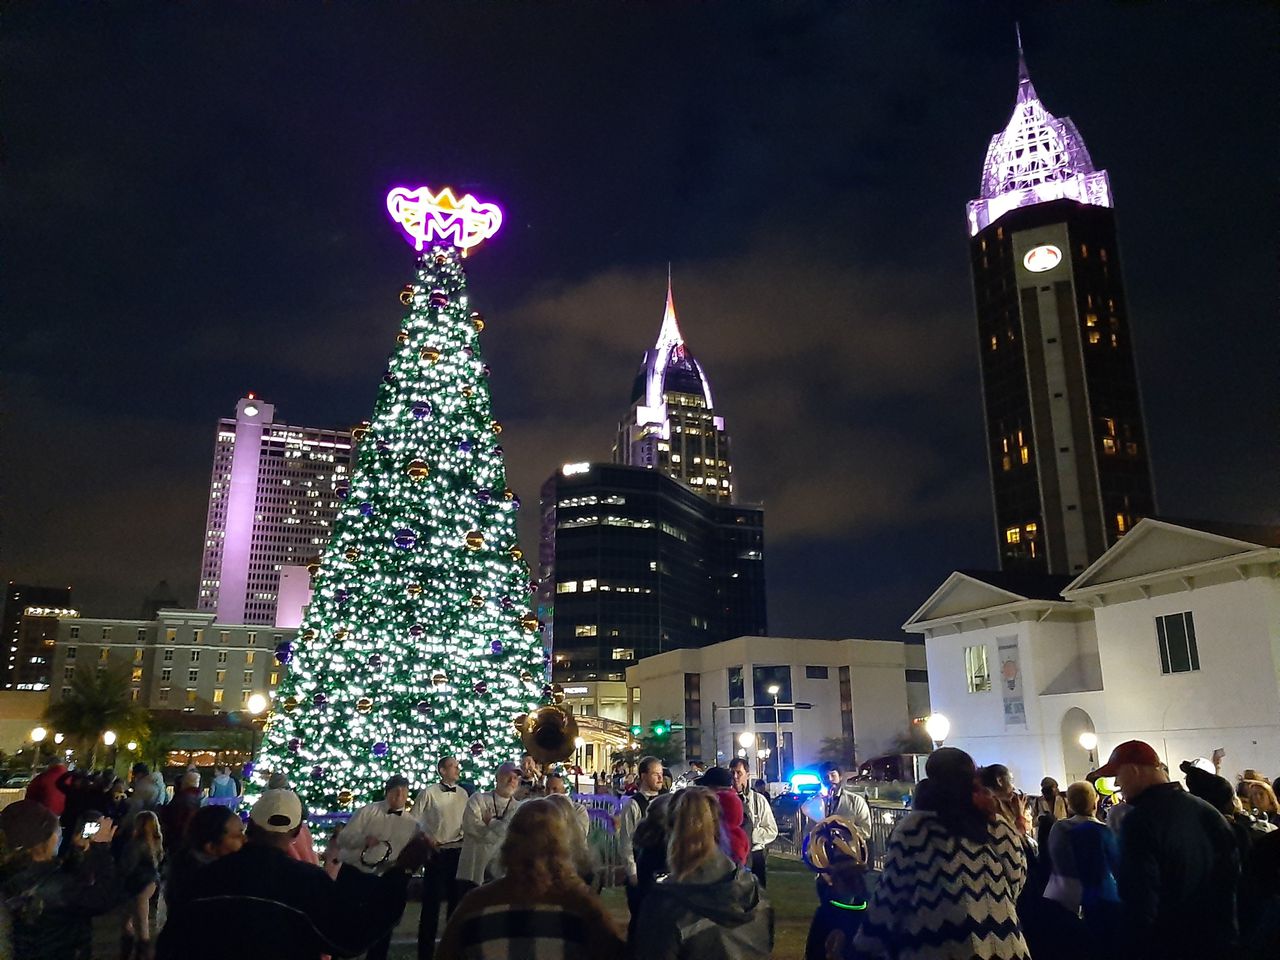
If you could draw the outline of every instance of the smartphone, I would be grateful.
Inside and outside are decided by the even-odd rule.
[[[82,829],[81,836],[83,839],[87,839],[97,834],[101,828],[101,823],[98,821],[90,821],[85,823]]]

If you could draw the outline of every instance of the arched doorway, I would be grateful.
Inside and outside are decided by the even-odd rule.
[[[1079,743],[1081,734],[1095,732],[1094,723],[1087,712],[1077,707],[1072,707],[1064,714],[1060,729],[1066,782],[1061,785],[1065,790],[1067,784],[1084,779],[1087,773],[1097,767],[1097,754],[1095,749],[1092,753]]]

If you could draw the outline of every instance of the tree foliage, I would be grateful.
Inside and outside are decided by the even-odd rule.
[[[44,719],[52,730],[62,733],[72,744],[89,751],[95,759],[102,734],[109,730],[116,733],[120,742],[145,739],[149,730],[149,713],[130,697],[130,676],[127,668],[105,667],[100,669],[79,669],[71,682],[69,693],[46,709]]]

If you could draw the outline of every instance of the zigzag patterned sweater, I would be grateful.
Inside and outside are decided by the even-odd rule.
[[[994,958],[1020,960],[1031,957],[1020,928],[1015,902],[1026,878],[1026,861],[1021,836],[1003,817],[990,823],[988,840],[980,843],[950,835],[932,811],[915,810],[901,820],[889,840],[884,870],[875,889],[856,942],[859,955],[892,957],[896,960],[968,960]]]

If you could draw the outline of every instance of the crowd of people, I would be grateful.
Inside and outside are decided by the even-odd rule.
[[[276,774],[241,821],[240,784],[223,768],[206,785],[197,770],[182,772],[171,789],[143,764],[134,767],[128,781],[53,766],[32,782],[27,798],[0,810],[0,944],[23,959],[110,957],[196,960],[226,956],[228,943],[210,932],[234,931],[234,955],[265,958],[386,957],[415,873],[422,871],[417,956],[479,960],[628,957],[646,960],[731,960],[772,956],[775,914],[767,895],[766,853],[779,831],[767,792],[756,789],[747,761],[691,770],[674,781],[658,759],[645,757],[625,782],[615,831],[630,920],[624,928],[600,899],[603,864],[588,842],[592,812],[572,796],[566,775],[525,758],[499,767],[491,789],[468,791],[455,757],[440,758],[435,779],[418,790],[402,776],[385,781],[381,799],[358,809],[316,849],[299,796]],[[1174,780],[1149,745],[1134,740],[1116,747],[1106,765],[1064,791],[1046,777],[1037,796],[1024,797],[1003,765],[978,766],[964,751],[944,747],[931,754],[910,808],[889,837],[878,874],[868,876],[871,808],[834,763],[822,767],[823,791],[808,809],[819,900],[806,950],[806,959],[1072,957],[1101,948],[1137,958],[1212,958],[1260,947],[1267,956],[1280,947],[1280,813],[1270,782],[1250,769],[1233,785],[1206,759],[1188,761]],[[103,954],[103,917],[118,940]]]

